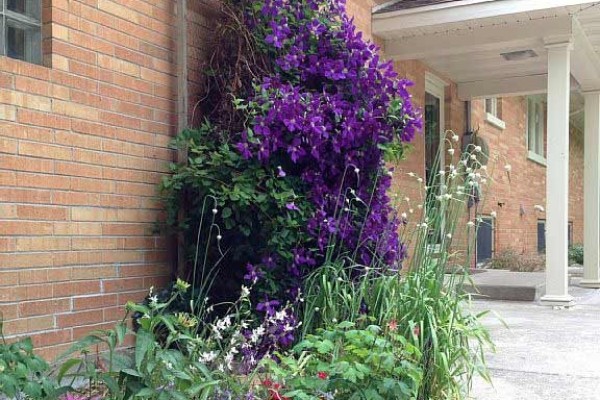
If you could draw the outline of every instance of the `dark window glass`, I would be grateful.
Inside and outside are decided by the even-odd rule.
[[[545,229],[546,223],[545,225],[545,220],[540,220],[539,222],[538,220],[537,230],[537,234],[538,244],[537,248],[539,253],[545,253],[546,247],[546,238]]]
[[[24,0],[8,0],[7,5],[7,9],[16,12],[20,13],[25,14],[26,10],[26,1]]]
[[[12,26],[7,26],[7,37],[6,42],[7,50],[7,54],[9,57],[18,59],[25,60],[25,30]]]

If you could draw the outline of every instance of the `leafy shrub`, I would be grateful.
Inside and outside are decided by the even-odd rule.
[[[283,396],[301,399],[320,399],[324,398],[347,399],[391,399],[412,398],[416,396],[423,374],[417,364],[420,357],[418,348],[398,332],[397,324],[392,321],[383,327],[368,324],[368,317],[359,324],[344,322],[309,335],[293,349],[289,355],[279,355],[276,361],[267,358],[264,363],[268,379],[262,385],[272,390],[277,382],[282,386],[276,390]]]
[[[411,83],[397,78],[392,63],[382,63],[376,46],[363,40],[345,9],[345,2],[340,0],[305,0],[292,2],[235,0],[225,3],[225,22],[218,34],[224,43],[211,59],[215,62],[208,69],[211,92],[207,96],[207,120],[199,129],[183,132],[175,144],[189,151],[188,163],[173,166],[174,174],[163,182],[163,192],[167,201],[171,226],[185,230],[191,261],[197,258],[198,244],[216,240],[226,249],[225,254],[200,252],[207,265],[219,263],[220,277],[213,293],[216,301],[227,300],[222,294],[234,294],[243,279],[255,285],[257,304],[276,302],[281,306],[297,298],[304,285],[304,278],[316,267],[324,263],[326,247],[335,242],[338,250],[355,252],[364,265],[374,258],[382,259],[389,266],[398,265],[405,256],[405,249],[398,240],[398,219],[393,211],[387,191],[391,185],[391,172],[385,167],[384,159],[401,159],[405,145],[422,125],[418,113],[413,109],[408,89]],[[213,221],[209,229],[195,237],[202,220]],[[190,280],[195,283],[204,269],[204,263]],[[204,201],[212,197],[216,204],[207,207]]]
[[[568,258],[570,262],[570,263],[574,263],[578,264],[583,265],[584,261],[584,250],[583,245],[579,244],[575,244],[575,245],[570,246],[568,250]]]
[[[13,398],[51,399],[59,393],[52,380],[45,375],[49,370],[48,364],[41,358],[34,354],[32,341],[29,337],[12,343],[7,343],[3,334],[3,320],[0,315],[0,394]]]
[[[499,269],[508,270],[516,272],[534,272],[543,271],[545,268],[545,256],[540,254],[522,254],[511,248],[507,249],[504,249],[496,253],[488,266],[492,269]]]

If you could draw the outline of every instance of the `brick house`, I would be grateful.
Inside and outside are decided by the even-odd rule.
[[[177,256],[175,241],[154,232],[155,222],[164,216],[156,199],[156,186],[177,156],[167,145],[178,130],[198,119],[193,109],[202,88],[200,69],[208,51],[216,9],[214,1],[123,0],[0,0],[0,203],[0,307],[7,336],[31,335],[41,354],[50,359],[91,330],[108,327],[123,316],[123,303],[144,298],[150,286],[162,286],[172,278]],[[586,236],[586,278],[592,283],[598,281],[597,266],[598,214],[583,206],[583,136],[597,134],[599,119],[593,117],[600,107],[595,95],[572,96],[571,108],[585,104],[585,129],[582,112],[572,112],[570,141],[558,141],[568,149],[570,167],[565,171],[564,154],[545,153],[558,133],[542,122],[557,115],[555,96],[545,100],[548,70],[533,71],[524,59],[515,61],[533,77],[524,80],[523,74],[501,78],[486,73],[489,65],[474,72],[470,53],[478,54],[478,62],[496,63],[489,55],[529,49],[527,40],[495,40],[493,29],[499,17],[507,23],[535,24],[536,38],[554,35],[551,26],[581,41],[580,32],[567,31],[566,16],[555,12],[568,3],[590,20],[600,17],[599,10],[581,1],[552,1],[554,8],[537,4],[529,10],[514,8],[498,17],[468,8],[489,5],[494,1],[406,0],[399,2],[348,0],[348,8],[362,32],[382,45],[385,56],[395,58],[398,71],[414,81],[413,96],[442,131],[449,128],[462,135],[469,126],[478,127],[494,155],[502,156],[513,168],[511,183],[499,172],[482,217],[496,211],[489,243],[481,248],[490,254],[508,246],[524,252],[538,252],[539,226],[546,220],[555,224],[562,246],[553,246],[553,251],[566,251],[569,222],[572,242],[583,242],[583,219],[591,233]],[[552,188],[545,185],[548,166],[557,165],[558,174],[569,171],[569,217],[563,203],[555,205],[555,218],[534,206],[546,207],[546,193],[559,192],[566,180],[558,179]],[[450,15],[485,19],[474,48],[455,38],[475,29],[465,21],[423,17],[446,9]],[[418,137],[408,160],[397,169],[424,174],[428,159],[425,136]],[[573,68],[574,83],[587,90],[594,84],[595,68]],[[548,266],[552,277],[560,281],[554,294],[560,296],[564,265],[560,262]],[[408,197],[415,193],[414,181],[401,179],[397,182]],[[590,171],[597,167],[598,151],[592,138]],[[542,41],[541,51],[537,46],[535,62],[548,58]],[[598,200],[597,185],[585,197]],[[435,45],[441,34],[447,46]],[[515,15],[527,15],[527,20],[519,20]]]

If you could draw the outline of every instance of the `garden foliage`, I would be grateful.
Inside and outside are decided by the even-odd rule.
[[[462,308],[469,299],[460,291],[465,270],[452,252],[454,230],[474,231],[474,220],[463,226],[462,214],[486,172],[479,170],[480,149],[471,148],[459,163],[439,171],[426,186],[418,177],[427,204],[419,203],[423,215],[411,222],[411,205],[392,203],[391,183],[393,173],[385,161],[399,161],[421,123],[408,92],[409,82],[398,78],[391,65],[380,60],[378,47],[364,40],[346,13],[344,0],[230,0],[223,3],[224,18],[218,30],[219,43],[207,71],[209,90],[202,107],[207,117],[199,127],[181,132],[174,145],[188,152],[187,162],[171,166],[173,174],[161,183],[170,225],[183,234],[187,246],[188,280],[176,280],[169,291],[151,292],[143,304],[128,303],[128,311],[134,313],[134,330],[121,323],[112,330],[93,333],[75,344],[58,366],[52,388],[67,384],[70,399],[177,399],[244,400],[321,399],[465,399],[475,372],[487,378],[482,352],[489,339],[477,316]],[[135,335],[135,346],[129,360],[118,354],[128,335]],[[84,357],[92,350],[107,350],[107,359]],[[412,246],[411,258],[407,258],[407,242]],[[451,148],[459,137],[446,142]],[[445,271],[455,272],[448,280]]]
[[[334,242],[339,250],[355,252],[362,264],[378,258],[390,266],[398,267],[406,253],[398,238],[398,220],[392,209],[388,193],[392,176],[383,163],[385,158],[400,158],[405,143],[411,140],[420,126],[419,116],[413,108],[408,90],[410,82],[398,78],[390,62],[383,62],[375,45],[365,41],[346,13],[343,0],[313,0],[293,1],[267,0],[263,1],[232,1],[230,22],[245,40],[241,53],[249,58],[262,60],[260,71],[251,70],[228,77],[231,83],[214,96],[226,99],[218,110],[229,110],[234,116],[224,120],[221,114],[209,118],[199,129],[187,131],[178,138],[178,146],[189,150],[189,162],[185,165],[174,165],[174,176],[165,180],[163,187],[168,199],[170,222],[188,231],[188,243],[196,244],[195,234],[203,213],[210,217],[211,208],[203,208],[201,203],[208,194],[215,197],[221,244],[228,252],[222,268],[238,288],[242,278],[252,282],[262,303],[282,304],[297,297],[306,275],[323,263],[327,247]],[[183,206],[187,219],[182,223],[178,216]],[[231,56],[223,59],[223,63],[232,64]]]

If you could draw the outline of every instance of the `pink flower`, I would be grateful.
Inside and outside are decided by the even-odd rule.
[[[396,320],[391,320],[387,325],[391,332],[392,331],[397,331],[398,327],[398,324]]]
[[[421,326],[417,325],[413,328],[413,334],[418,337],[419,337],[421,332],[420,327]]]
[[[327,372],[321,371],[319,373],[318,371],[317,377],[322,380],[324,380],[328,378],[328,376]]]

